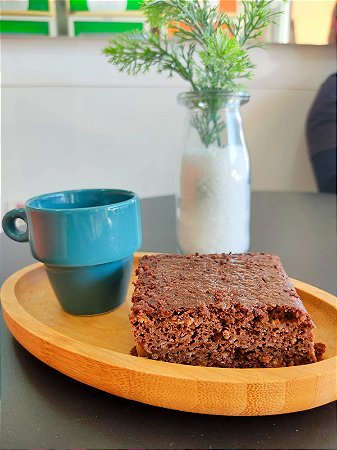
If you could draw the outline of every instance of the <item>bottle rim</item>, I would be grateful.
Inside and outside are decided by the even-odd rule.
[[[239,103],[240,105],[244,104],[248,102],[250,98],[250,94],[245,91],[230,91],[215,90],[211,91],[193,91],[180,93],[178,96],[178,103],[186,106],[204,108],[208,106],[207,103],[210,100],[218,100],[223,101],[224,104],[229,103]]]

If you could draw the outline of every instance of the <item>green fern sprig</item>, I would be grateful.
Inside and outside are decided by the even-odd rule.
[[[139,31],[119,34],[114,37],[103,51],[110,63],[116,66],[119,71],[134,75],[145,73],[154,67],[159,73],[167,72],[169,77],[176,73],[189,83],[193,92],[224,91],[232,91],[237,89],[237,80],[241,78],[251,78],[254,66],[248,53],[249,49],[260,45],[259,39],[267,25],[274,22],[280,13],[272,9],[272,0],[243,0],[243,9],[237,18],[230,17],[206,0],[202,2],[198,0],[144,0],[142,10],[151,31]],[[206,147],[220,138],[212,130],[223,130],[222,124],[217,123],[218,111],[216,110],[209,115],[215,119],[211,121],[206,117],[206,122],[194,125]],[[173,38],[166,32],[173,29]],[[207,136],[207,127],[211,127]]]

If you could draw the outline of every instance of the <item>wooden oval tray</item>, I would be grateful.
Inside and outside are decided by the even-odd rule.
[[[3,314],[8,327],[13,335],[28,351],[53,368],[79,381],[121,397],[153,405],[179,410],[206,414],[247,416],[289,413],[313,408],[336,400],[336,297],[307,284],[293,280],[301,298],[316,324],[316,341],[326,343],[327,347],[324,360],[318,363],[294,367],[267,369],[235,369],[199,367],[160,362],[132,356],[128,354],[134,343],[128,319],[133,277],[130,283],[127,301],[123,306],[108,314],[90,317],[75,317],[64,312],[60,307],[49,284],[43,265],[38,263],[20,270],[7,279],[1,291]],[[135,268],[141,255],[136,253],[134,264]]]

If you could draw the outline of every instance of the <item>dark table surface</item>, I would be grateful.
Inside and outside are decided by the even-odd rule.
[[[12,338],[6,327],[2,323],[2,410],[1,449],[67,449],[71,448],[84,449],[307,449],[335,449],[337,445],[336,416],[336,404],[332,403],[315,409],[286,415],[259,417],[226,417],[201,415],[162,409],[119,398],[82,384],[50,368],[31,355]],[[252,200],[251,251],[273,252],[280,256],[290,276],[317,286],[331,293],[336,294],[336,196],[325,194],[275,193],[254,193]],[[176,252],[174,202],[173,197],[159,197],[142,201],[143,227],[143,251]],[[14,242],[1,234],[1,284],[11,273],[33,262],[28,245]]]

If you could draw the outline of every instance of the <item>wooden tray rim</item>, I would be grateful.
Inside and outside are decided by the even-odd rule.
[[[337,365],[337,355],[322,361],[308,365],[279,368],[225,368],[190,366],[151,360],[140,358],[79,341],[50,328],[28,313],[19,301],[11,301],[10,298],[16,298],[15,291],[15,285],[23,276],[32,271],[43,268],[43,263],[36,263],[25,267],[12,274],[4,283],[1,289],[1,302],[6,324],[15,338],[17,338],[14,323],[23,330],[59,348],[74,354],[79,354],[101,363],[114,367],[123,368],[135,372],[149,374],[167,378],[177,378],[187,380],[193,380],[222,383],[239,384],[254,380],[254,384],[278,383],[284,380],[284,374],[286,370],[288,380],[293,376],[297,378],[306,379],[323,372],[335,374]],[[307,292],[332,306],[337,311],[337,298],[329,293],[313,286],[295,279],[291,279],[297,289]],[[152,253],[136,253],[134,258],[138,258]],[[226,380],[226,373],[232,376],[235,375],[236,379]],[[31,352],[29,345],[22,344],[27,350]],[[179,366],[179,373],[176,372]]]

